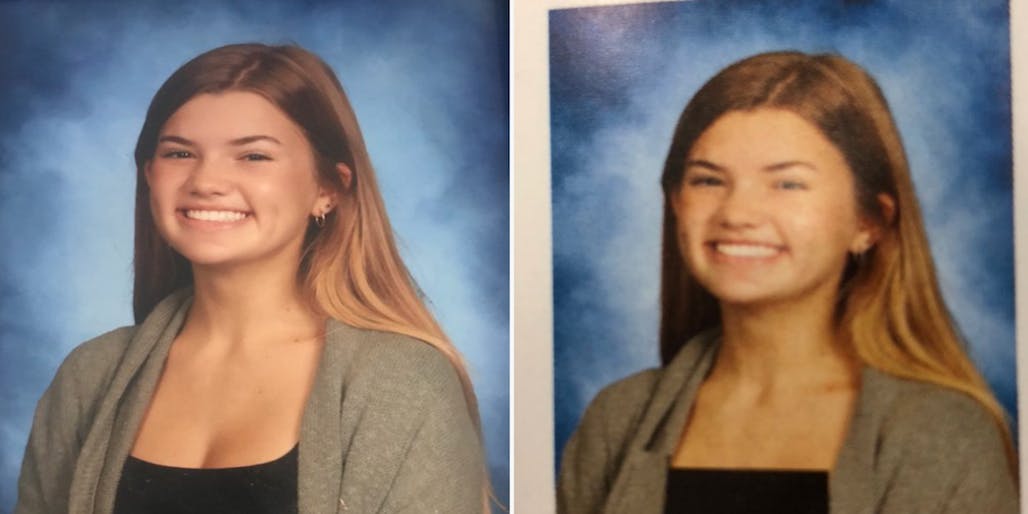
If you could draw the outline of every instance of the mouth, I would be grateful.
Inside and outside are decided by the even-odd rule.
[[[771,258],[783,252],[784,248],[778,245],[772,245],[763,243],[743,242],[721,242],[715,241],[707,244],[712,248],[715,253],[729,257],[735,258],[756,259]]]
[[[230,223],[244,220],[252,215],[248,212],[229,210],[188,209],[180,209],[179,212],[187,219],[200,221],[220,223]]]

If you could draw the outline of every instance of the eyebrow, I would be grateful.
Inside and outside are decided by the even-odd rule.
[[[696,167],[703,168],[711,171],[720,172],[724,172],[727,170],[723,167],[708,161],[700,159],[695,159],[686,161],[685,169]]]
[[[804,167],[816,172],[819,169],[810,162],[798,160],[793,160],[791,161],[785,161],[771,164],[763,167],[763,171],[770,172],[775,172],[782,171],[789,168],[796,167]],[[716,172],[724,173],[728,170],[725,167],[703,159],[694,159],[686,161],[685,169],[693,167],[697,167]]]
[[[271,136],[267,135],[252,135],[231,140],[230,143],[235,146],[240,146],[259,141],[268,141],[279,145],[283,145],[279,140]]]
[[[259,141],[268,141],[279,145],[283,144],[277,139],[268,135],[251,135],[238,138],[229,141],[229,144],[235,146],[241,146]],[[158,143],[175,143],[187,146],[197,146],[194,142],[184,137],[173,135],[166,135],[158,137]]]
[[[185,138],[179,136],[171,135],[163,135],[158,138],[158,143],[175,143],[180,144],[186,146],[195,146],[193,142]]]
[[[779,171],[794,167],[804,167],[816,172],[819,171],[817,167],[810,162],[799,160],[794,160],[790,161],[786,161],[772,164],[764,167],[764,171],[772,172]]]

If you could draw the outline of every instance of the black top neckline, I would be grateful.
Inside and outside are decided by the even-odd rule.
[[[820,474],[829,475],[831,471],[827,469],[811,468],[771,468],[755,467],[751,468],[747,467],[714,467],[689,466],[685,467],[669,467],[670,473],[681,472],[717,473],[722,472],[728,474],[738,473],[797,474]]]
[[[209,472],[255,469],[267,467],[271,467],[284,461],[293,459],[294,454],[298,454],[299,442],[283,455],[269,461],[253,464],[236,466],[218,467],[189,467],[160,464],[136,457],[130,454],[126,459],[138,465],[142,465],[154,469],[162,469],[172,471]]]

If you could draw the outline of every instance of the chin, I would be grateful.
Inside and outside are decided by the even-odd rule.
[[[711,292],[720,304],[743,307],[750,306],[765,305],[774,301],[774,297],[769,295],[740,293],[724,294],[717,292]]]
[[[703,284],[706,290],[721,303],[731,305],[745,306],[772,303],[783,296],[782,291],[764,284],[741,283],[727,284]]]
[[[220,247],[202,247],[205,245],[175,245],[170,245],[181,255],[193,265],[204,266],[216,266],[230,263],[239,259],[238,252],[231,249]]]

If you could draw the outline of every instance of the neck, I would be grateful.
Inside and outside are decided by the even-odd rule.
[[[858,368],[856,359],[843,347],[834,318],[834,295],[824,300],[813,299],[797,302],[780,302],[768,305],[746,306],[721,304],[723,332],[722,346],[710,378],[728,379],[750,383],[763,388],[770,388],[782,385],[807,383],[811,381],[836,381],[841,377],[847,380],[855,379]]]
[[[288,342],[315,338],[323,331],[324,319],[316,314],[304,300],[294,273],[250,267],[238,267],[230,269],[212,269],[201,266],[193,266],[195,297],[182,333],[214,345],[247,346],[269,342]]]

